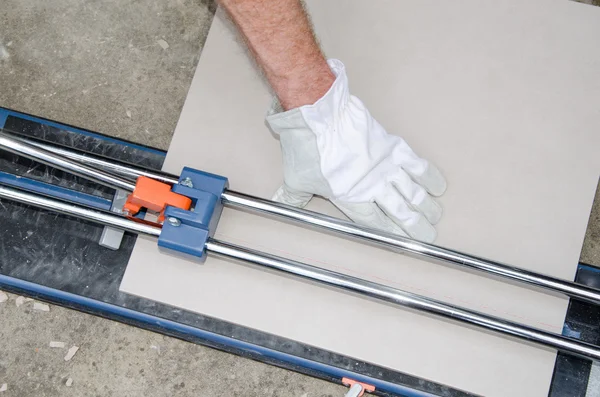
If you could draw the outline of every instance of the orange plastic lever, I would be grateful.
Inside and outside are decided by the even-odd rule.
[[[159,222],[164,221],[164,212],[166,206],[170,206],[189,210],[192,204],[191,198],[172,192],[170,185],[141,175],[137,180],[135,190],[129,196],[123,207],[124,212],[131,216],[137,214],[142,208],[146,208],[152,211],[159,213]]]
[[[343,379],[342,377],[342,383],[347,386],[351,387],[355,384],[357,384],[361,385],[363,389],[359,395],[359,396],[363,396],[364,392],[366,391],[370,393],[374,392],[375,390],[375,386],[356,381],[349,378],[344,377]]]

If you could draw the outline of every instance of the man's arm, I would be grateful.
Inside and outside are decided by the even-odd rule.
[[[436,234],[434,226],[442,215],[442,208],[432,197],[442,195],[446,188],[445,178],[434,165],[416,155],[407,143],[398,136],[388,134],[371,115],[359,99],[351,95],[345,65],[339,60],[325,58],[317,43],[308,17],[300,0],[219,0],[243,37],[253,57],[264,72],[281,105],[286,112],[270,111],[266,119],[273,133],[279,136],[283,156],[284,182],[273,196],[273,200],[300,208],[306,206],[314,195],[327,198],[349,218],[360,224],[428,242],[434,241]]]
[[[275,92],[282,106],[286,110],[314,103],[325,94],[334,82],[335,77],[330,68],[316,41],[311,24],[300,0],[218,0],[227,12],[244,38],[255,59],[264,72],[269,83]]]

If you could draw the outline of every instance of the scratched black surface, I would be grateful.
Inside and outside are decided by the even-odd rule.
[[[0,274],[12,277],[166,319],[289,354],[334,366],[441,396],[466,396],[470,394],[410,376],[271,335],[122,293],[118,289],[136,238],[126,232],[120,251],[112,251],[98,246],[102,227],[79,220],[0,199]],[[17,117],[9,117],[4,129],[148,168],[159,169],[164,158],[162,154],[129,146],[115,141],[75,133]],[[1,154],[0,169],[76,190],[111,198],[112,190],[99,187],[84,180],[11,155]],[[109,315],[110,318],[220,349],[322,378],[328,378],[324,374],[309,369],[262,356],[254,352],[220,344],[116,315]],[[103,316],[108,313],[70,301],[64,301],[37,294],[37,298],[50,300],[69,307]],[[33,290],[15,290],[4,285],[2,287],[18,293],[36,295]]]
[[[549,393],[549,397],[560,397],[564,396],[575,397],[585,397],[592,365],[591,361],[558,352],[551,388]],[[600,307],[589,303],[572,300],[570,301],[565,322],[571,332],[578,334],[579,339],[600,347]],[[576,282],[600,289],[600,272],[590,267],[583,266],[577,271]]]

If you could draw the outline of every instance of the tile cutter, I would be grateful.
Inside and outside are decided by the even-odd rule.
[[[600,348],[593,345],[553,333],[358,278],[217,240],[213,237],[223,205],[295,221],[301,224],[326,230],[426,259],[436,259],[504,277],[596,304],[600,303],[600,291],[568,281],[554,278],[429,244],[375,230],[321,214],[296,208],[229,190],[226,178],[187,168],[178,177],[164,173],[142,170],[131,166],[108,161],[102,158],[32,141],[0,132],[0,148],[110,187],[130,192],[125,208],[130,214],[125,217],[77,205],[2,185],[0,185],[0,198],[7,199],[139,234],[157,237],[159,246],[198,257],[210,253],[293,275],[347,291],[488,330],[585,358],[600,361]],[[159,212],[163,224],[144,221],[134,216],[143,207]],[[143,191],[150,185],[150,196]],[[168,204],[169,199],[174,200],[173,205]]]

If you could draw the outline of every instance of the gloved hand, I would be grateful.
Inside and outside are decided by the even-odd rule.
[[[314,195],[325,197],[356,223],[431,243],[436,237],[434,225],[440,220],[443,208],[431,197],[443,194],[446,188],[446,181],[438,169],[432,164],[416,155],[402,138],[387,133],[381,125],[373,118],[360,100],[350,94],[344,66],[339,60],[328,60],[329,65],[336,77],[335,81],[327,93],[314,104],[300,107],[284,112],[272,109],[267,117],[267,122],[274,133],[279,135],[283,158],[284,174],[284,183],[274,195],[273,200],[297,207],[304,207]]]

